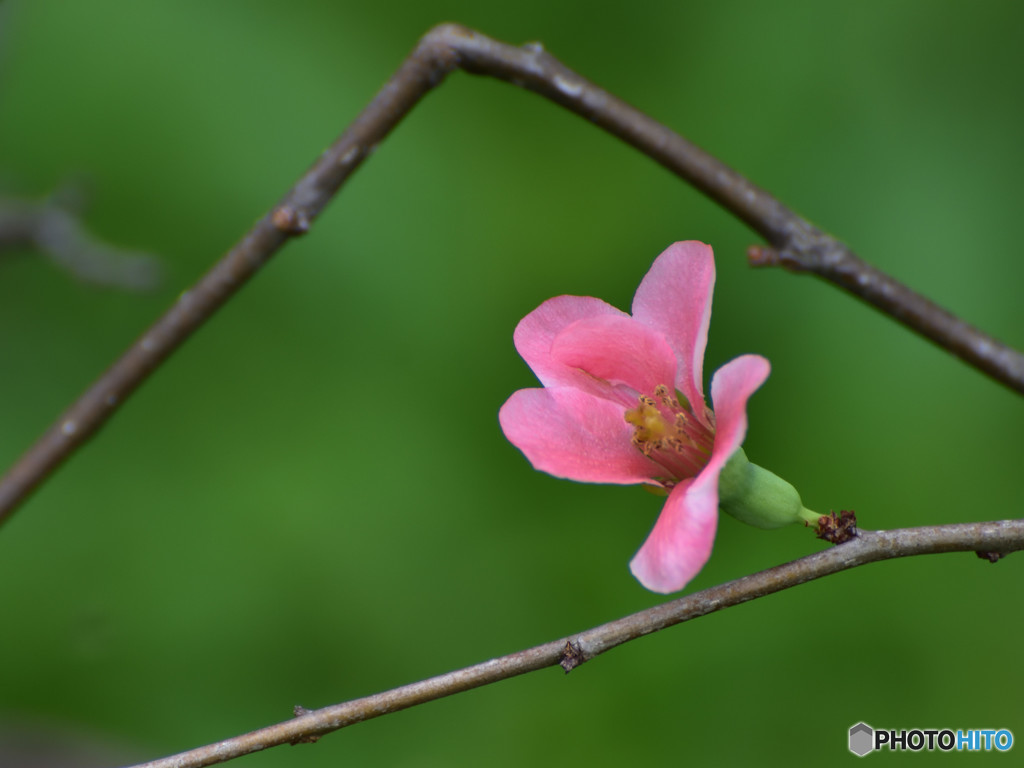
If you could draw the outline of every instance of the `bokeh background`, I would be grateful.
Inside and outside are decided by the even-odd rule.
[[[716,248],[718,275],[706,373],[742,352],[765,354],[774,374],[751,402],[748,455],[795,483],[812,509],[855,508],[864,527],[885,528],[1020,516],[1022,400],[830,286],[808,277],[746,268],[744,252],[756,235],[638,153],[538,97],[498,82],[457,72],[398,127],[302,240],[292,244],[129,401],[120,414],[0,529],[0,708],[7,739],[82,739],[99,748],[107,765],[154,758],[286,719],[295,703],[313,708],[368,694],[563,636],[660,602],[632,579],[626,565],[654,521],[661,501],[637,489],[577,485],[537,474],[501,434],[495,415],[508,394],[535,381],[511,345],[514,324],[543,300],[563,292],[601,297],[623,308],[660,249],[676,239],[702,239]],[[512,43],[540,40],[568,65],[698,142],[879,266],[998,337],[1024,346],[1019,180],[1024,172],[1024,6],[1011,2],[678,2],[608,7],[586,2],[421,2],[10,0],[0,6],[0,175],[6,193],[39,198],[73,178],[89,183],[88,227],[111,242],[157,254],[168,273],[159,291],[133,294],[85,286],[29,252],[0,256],[0,464],[7,466],[169,304],[260,217],[355,116],[430,25],[454,19]],[[861,719],[877,727],[1008,728],[1024,739],[1021,649],[1024,556],[989,564],[964,553],[868,565],[630,643],[572,673],[548,670],[356,726],[310,745],[244,757],[244,766],[433,765],[844,764],[847,728]],[[761,532],[723,518],[712,560],[687,590],[691,592],[822,549],[805,529]]]

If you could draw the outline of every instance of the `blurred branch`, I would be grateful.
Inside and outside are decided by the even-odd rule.
[[[754,251],[755,264],[779,263],[792,269],[813,272],[855,294],[1014,390],[1024,392],[1024,356],[982,333],[857,258],[847,247],[819,231],[739,174],[677,134],[561,65],[535,42],[518,49],[457,25],[445,24],[431,30],[361,114],[284,197],[194,287],[190,289],[77,400],[0,480],[0,523],[4,522],[36,486],[103,425],[128,397],[189,335],[205,322],[292,237],[303,234],[346,180],[423,96],[458,66],[472,73],[492,76],[538,93],[585,118],[640,150],[721,204],[768,240],[773,249]]]
[[[155,258],[147,254],[117,248],[98,239],[89,233],[76,213],[57,199],[52,198],[41,201],[28,201],[12,199],[0,199],[0,254],[6,250],[21,248],[37,250],[57,266],[82,281],[102,286],[135,291],[150,290],[158,285],[160,277],[160,265]]]
[[[1024,520],[1000,521],[884,531],[860,531],[856,538],[824,551],[698,592],[552,642],[378,694],[312,711],[296,707],[297,717],[247,734],[133,767],[138,768],[194,768],[216,764],[277,745],[306,743],[346,726],[547,667],[560,665],[567,671],[615,647],[659,630],[835,573],[880,560],[934,553],[975,551],[994,562],[1007,553],[1024,549]]]

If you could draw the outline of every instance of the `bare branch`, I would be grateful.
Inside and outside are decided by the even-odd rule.
[[[1024,392],[1024,356],[983,334],[856,258],[849,250],[785,208],[780,202],[677,134],[569,70],[534,43],[519,49],[450,23],[431,30],[363,112],[285,196],[231,251],[188,291],[73,404],[0,480],[0,523],[5,521],[34,488],[105,423],[127,397],[181,344],[265,264],[289,238],[304,233],[344,182],[423,96],[455,68],[495,77],[534,91],[579,114],[640,150],[723,205],[770,241],[781,264],[817,274],[854,293],[1011,388]]]
[[[378,694],[312,711],[299,708],[295,718],[252,732],[183,753],[142,764],[133,768],[197,768],[221,763],[240,756],[282,744],[307,742],[346,726],[547,667],[560,665],[568,672],[580,664],[622,644],[659,630],[838,572],[877,561],[908,556],[949,552],[980,551],[987,557],[1024,549],[1024,520],[1001,521],[882,531],[860,531],[856,538],[824,551],[665,603],[571,636]]]
[[[535,43],[517,49],[462,28],[439,27],[424,39],[423,45],[437,35],[437,45],[450,45],[459,52],[461,67],[473,73],[494,76],[538,93],[587,119],[641,151],[709,196],[764,237],[774,248],[751,250],[750,263],[756,266],[781,265],[793,271],[814,273],[872,305],[999,382],[1024,394],[1024,354],[977,330],[954,315],[859,258],[849,247],[819,230],[731,168],[666,127],[569,70]]]
[[[84,282],[103,286],[135,291],[151,290],[159,284],[161,268],[158,262],[152,255],[118,248],[101,241],[88,232],[78,216],[54,199],[35,202],[11,199],[0,199],[0,251],[13,248],[31,248],[37,250],[57,266]]]

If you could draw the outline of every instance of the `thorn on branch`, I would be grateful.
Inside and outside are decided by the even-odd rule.
[[[819,518],[816,530],[816,537],[834,544],[840,544],[851,540],[857,537],[856,517],[854,511],[841,510],[838,514],[833,510],[827,515],[823,515]]]
[[[297,738],[289,743],[293,746],[298,744],[307,743],[315,743],[321,738],[321,734],[309,734]],[[294,717],[298,718],[311,713],[314,711],[306,708],[300,705],[295,705],[293,708]]]
[[[572,641],[567,641],[563,650],[559,664],[567,674],[587,660],[583,651],[579,644]]]

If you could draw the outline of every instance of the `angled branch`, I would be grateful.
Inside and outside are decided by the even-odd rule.
[[[460,26],[448,24],[430,31],[357,119],[269,213],[115,362],[49,429],[0,480],[0,523],[6,520],[35,487],[102,426],[136,388],[278,251],[289,238],[303,234],[346,180],[425,94],[456,68],[505,80],[543,95],[624,140],[709,195],[767,239],[781,264],[815,273],[852,292],[1011,388],[1024,392],[1024,356],[976,330],[855,257],[846,247],[820,232],[761,189],[685,139],[565,67],[534,43],[517,49]]]
[[[221,763],[240,756],[282,744],[308,742],[346,726],[547,667],[561,665],[567,673],[580,664],[622,644],[659,630],[838,572],[881,560],[925,554],[972,551],[994,562],[1007,553],[1024,549],[1024,520],[1003,521],[881,531],[860,531],[856,538],[825,551],[698,592],[552,642],[378,694],[312,711],[297,708],[295,718],[246,734],[134,767],[139,768],[197,768]]]

